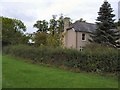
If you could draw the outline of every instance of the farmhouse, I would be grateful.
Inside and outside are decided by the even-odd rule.
[[[84,45],[91,43],[89,42],[90,36],[90,34],[96,30],[96,25],[95,24],[79,21],[79,20],[74,23],[72,23],[71,25],[70,20],[69,18],[65,18],[64,21],[64,35],[65,33],[63,41],[64,45],[64,47],[68,48],[72,48],[80,50],[84,49],[82,48],[86,46]]]
[[[96,24],[89,23],[82,21],[79,20],[74,23],[70,23],[70,18],[67,18],[67,16],[64,20],[64,37],[63,41],[64,47],[68,48],[72,48],[76,49],[81,50],[88,44],[90,43],[89,40],[90,38],[91,40],[90,34],[92,34],[96,29]],[[116,31],[118,30],[116,29],[110,29]],[[120,43],[120,39],[115,42],[119,42]],[[119,48],[120,48],[120,44],[117,45],[118,47]]]

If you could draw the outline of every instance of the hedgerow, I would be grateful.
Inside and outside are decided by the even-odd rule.
[[[8,54],[14,55],[15,56],[24,58],[29,60],[29,59],[33,61],[35,63],[41,63],[54,65],[59,66],[64,66],[70,68],[76,68],[80,70],[81,71],[91,72],[104,73],[118,73],[120,70],[119,62],[120,60],[120,50],[115,49],[113,48],[101,46],[97,46],[93,48],[94,47],[89,47],[85,48],[82,52],[77,50],[71,49],[64,49],[60,47],[54,48],[46,46],[36,47],[24,45],[18,45],[14,46],[8,46],[3,48],[3,53]]]

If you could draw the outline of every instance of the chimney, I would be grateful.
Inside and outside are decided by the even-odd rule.
[[[118,3],[118,19],[120,19],[120,0]]]
[[[64,20],[64,30],[65,32],[68,27],[69,29],[70,23],[70,18],[69,17],[65,17]]]
[[[109,2],[106,0],[104,0],[104,2]]]

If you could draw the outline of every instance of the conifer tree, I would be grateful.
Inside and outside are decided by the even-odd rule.
[[[112,6],[108,3],[109,2],[105,0],[101,7],[100,8],[99,12],[98,13],[99,17],[98,15],[96,25],[96,31],[90,36],[92,37],[92,41],[97,43],[106,45],[115,46],[117,45],[117,42],[116,42],[120,37],[118,36],[120,36],[117,29],[115,28],[117,28],[114,21],[116,20],[112,18],[116,17],[114,16],[116,15],[112,14],[113,10],[111,7]]]

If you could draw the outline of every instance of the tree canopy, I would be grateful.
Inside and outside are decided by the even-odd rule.
[[[64,30],[64,24],[63,20],[64,18],[62,14],[57,20],[57,16],[55,15],[53,15],[51,19],[48,21],[50,22],[48,22],[44,20],[39,20],[35,22],[37,23],[32,26],[38,29],[35,35],[35,39],[34,37],[35,42],[37,45],[35,46],[38,46],[42,44],[45,45],[56,47],[56,46],[60,46],[62,43],[61,39],[62,35],[62,33]],[[49,34],[48,32],[49,30]]]
[[[48,22],[45,20],[37,20],[39,21],[35,21],[37,22],[32,26],[38,29],[37,32],[47,32],[48,30]]]
[[[1,22],[0,24],[2,24],[1,27],[2,25],[2,43],[3,45],[16,44],[24,44],[28,42],[28,37],[23,33],[26,31],[26,27],[22,21],[20,20],[10,18],[4,17],[0,17],[0,18],[2,21],[2,23]]]

